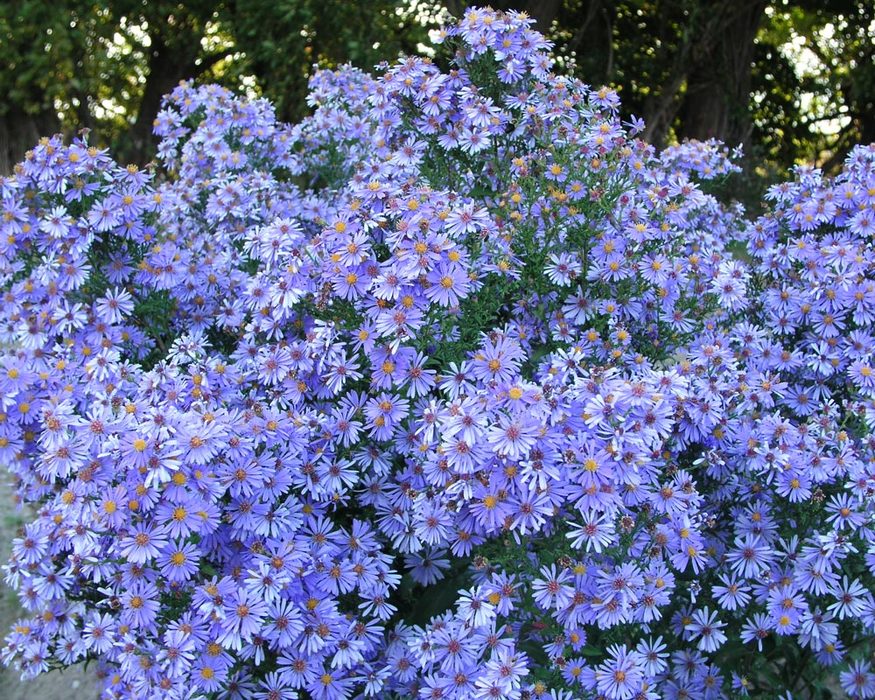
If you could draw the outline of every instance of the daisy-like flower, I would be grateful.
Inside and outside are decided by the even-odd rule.
[[[252,593],[249,589],[244,588],[238,590],[223,603],[223,609],[222,632],[219,639],[222,644],[228,648],[238,650],[247,642],[251,641],[254,635],[259,632],[263,618],[267,616],[269,611],[266,603]]]
[[[576,277],[580,274],[582,269],[579,261],[567,253],[563,252],[559,254],[552,253],[549,258],[549,262],[545,269],[548,279],[559,286],[569,286]]]
[[[165,547],[158,557],[157,562],[162,575],[171,583],[181,583],[189,580],[197,573],[201,550],[193,543]]]
[[[618,700],[627,700],[635,695],[640,689],[644,679],[639,656],[635,651],[630,652],[625,645],[614,645],[607,649],[610,659],[597,667],[595,671],[595,679],[598,690],[610,698]]]
[[[153,626],[159,611],[158,591],[154,584],[144,583],[136,583],[121,595],[122,619],[134,629],[144,628],[149,629]]]
[[[111,292],[97,301],[96,306],[97,314],[111,324],[117,324],[122,322],[123,318],[131,313],[134,309],[133,297],[126,289],[114,288]]]
[[[271,605],[267,616],[266,637],[280,649],[289,649],[304,631],[304,624],[300,610],[295,602],[283,599],[279,599]]]
[[[830,514],[827,519],[835,527],[848,528],[852,530],[862,526],[865,521],[865,516],[860,512],[859,507],[849,493],[835,494],[830,500],[826,508]]]
[[[74,220],[69,214],[66,208],[62,206],[56,206],[46,213],[45,217],[40,223],[40,230],[46,233],[50,238],[59,239],[66,237],[69,233],[74,224]]]
[[[872,672],[870,664],[865,661],[858,660],[851,663],[848,669],[844,671],[840,674],[840,682],[843,689],[851,698],[862,700],[875,697],[875,673]]]
[[[762,541],[760,537],[754,534],[747,534],[743,538],[737,539],[734,546],[727,554],[727,559],[736,573],[745,578],[755,578],[763,568],[769,565],[772,559],[772,548]]]
[[[299,696],[296,690],[292,689],[289,679],[283,673],[274,671],[266,675],[259,685],[259,690],[255,692],[252,697],[256,700],[296,700]]]
[[[203,421],[195,417],[191,422],[182,427],[177,437],[177,442],[184,451],[183,454],[186,459],[196,465],[205,465],[217,454],[221,447],[220,441],[225,433],[225,427],[215,420]]]
[[[148,467],[148,462],[152,455],[154,447],[154,442],[144,435],[132,431],[119,441],[121,456],[129,466],[136,469]]]
[[[774,623],[774,630],[781,635],[788,635],[794,633],[797,629],[802,612],[807,609],[807,601],[790,585],[773,588],[769,593],[769,610]]]
[[[857,618],[869,607],[873,605],[872,595],[858,579],[850,581],[847,576],[843,576],[840,584],[831,591],[836,600],[826,609],[840,620],[850,617]]]
[[[635,650],[641,659],[644,672],[649,676],[655,676],[663,672],[667,667],[668,652],[666,651],[667,647],[661,635],[654,640],[653,637],[640,641]]]
[[[421,585],[430,585],[444,578],[445,572],[450,566],[450,560],[445,549],[432,550],[427,548],[422,552],[409,553],[405,555],[405,565],[409,570],[414,580]]]
[[[769,620],[769,616],[764,613],[756,613],[746,621],[741,630],[741,638],[744,643],[756,642],[758,651],[762,652],[762,645],[764,640],[768,638],[771,633],[772,625]]]
[[[685,627],[697,641],[697,645],[700,650],[711,653],[720,648],[728,640],[723,630],[727,623],[717,620],[717,611],[712,611],[705,607],[694,612],[690,623]]]
[[[99,654],[104,653],[112,647],[114,641],[116,625],[112,617],[108,614],[91,613],[83,628],[83,637],[85,648]]]
[[[535,445],[539,433],[539,429],[535,422],[523,414],[512,416],[501,413],[498,417],[497,425],[490,428],[487,433],[487,440],[497,454],[513,459],[520,459],[526,456],[531,448]]]
[[[566,537],[572,540],[571,546],[576,549],[583,549],[588,552],[592,550],[599,554],[612,542],[615,534],[614,517],[606,513],[591,512],[581,524],[573,524],[570,530],[566,533]]]
[[[570,571],[563,569],[557,572],[556,565],[552,564],[548,567],[542,567],[539,572],[539,576],[534,582],[532,586],[533,599],[536,604],[543,609],[548,610],[552,608],[561,609],[571,602],[574,592],[574,587],[568,584],[571,579]]]
[[[425,289],[425,297],[445,307],[457,307],[461,299],[468,295],[470,284],[469,276],[459,265],[441,263],[426,276],[430,286]]]
[[[168,543],[166,533],[163,527],[154,527],[144,523],[133,528],[132,532],[122,539],[120,545],[120,554],[133,564],[143,564],[157,557],[162,549],[166,547]]]
[[[338,669],[329,671],[325,670],[306,686],[306,690],[314,700],[341,700],[348,696],[349,689],[352,688],[353,680],[342,671]]]
[[[496,614],[494,607],[483,594],[479,589],[473,589],[468,591],[461,591],[457,602],[458,608],[458,613],[467,623],[477,627],[481,627],[494,620]]]
[[[712,592],[720,606],[726,610],[733,611],[740,608],[744,608],[750,599],[750,588],[744,582],[733,575],[724,575],[719,578],[722,583],[712,586]]]

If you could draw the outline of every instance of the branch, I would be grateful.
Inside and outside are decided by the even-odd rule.
[[[590,2],[587,7],[586,15],[579,27],[568,43],[566,48],[570,51],[576,51],[583,40],[586,32],[596,15],[599,9],[599,2]],[[612,37],[610,39],[612,45]]]
[[[606,75],[607,80],[610,81],[613,71],[614,53],[613,28],[609,11],[604,7],[602,13],[606,24],[608,40],[607,44],[608,52]]]

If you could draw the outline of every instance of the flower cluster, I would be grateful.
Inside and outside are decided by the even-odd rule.
[[[407,57],[373,77],[350,67],[315,74],[308,118],[294,126],[279,123],[267,101],[242,99],[219,87],[182,84],[168,96],[155,122],[161,165],[155,174],[122,167],[83,141],[43,140],[0,186],[0,281],[4,289],[0,366],[0,453],[33,517],[15,541],[6,576],[28,614],[7,636],[1,657],[28,676],[85,659],[97,660],[105,698],[288,698],[417,697],[429,700],[772,697],[821,680],[821,667],[835,667],[840,685],[854,698],[875,698],[875,673],[866,652],[875,631],[875,258],[875,148],[856,147],[835,180],[807,168],[767,193],[769,213],[754,221],[707,192],[738,168],[722,144],[690,142],[659,152],[638,138],[641,123],[621,121],[617,93],[554,74],[549,45],[522,14],[473,8],[443,33],[436,60]]]

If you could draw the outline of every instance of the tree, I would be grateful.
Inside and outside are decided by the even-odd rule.
[[[61,121],[56,104],[66,84],[74,91],[79,85],[66,83],[75,54],[71,38],[77,31],[76,19],[69,19],[70,15],[46,4],[13,0],[0,6],[0,61],[5,68],[0,77],[0,172],[9,172],[26,147],[33,145],[40,136],[58,131]],[[75,11],[82,8],[78,3],[63,3],[65,10]]]
[[[145,164],[153,152],[152,123],[164,95],[184,79],[216,82],[271,98],[282,118],[295,121],[306,113],[307,81],[314,64],[327,68],[349,62],[367,68],[401,53],[412,53],[447,13],[462,14],[468,3],[463,0],[373,0],[365,4],[334,0],[60,0],[52,5],[36,0],[10,0],[0,5],[0,58],[8,68],[0,78],[0,172],[6,172],[41,135],[89,128],[93,144],[111,145],[122,158]],[[741,142],[749,154],[748,169],[780,169],[799,161],[816,161],[833,170],[852,143],[875,141],[875,5],[867,0],[736,0],[494,0],[493,7],[526,11],[556,44],[558,57],[588,84],[613,84],[621,91],[625,112],[645,119],[645,138],[660,146],[682,138],[719,138],[733,145]],[[813,68],[801,69],[800,50]]]
[[[715,137],[734,143],[747,141],[751,131],[748,105],[756,38],[768,0],[742,0],[730,3],[719,0],[567,0],[559,3],[508,2],[503,4],[523,9],[539,5],[533,15],[558,44],[560,54],[575,58],[579,76],[589,83],[616,83],[621,89],[626,107],[642,117],[646,124],[645,136],[659,146],[674,137],[707,138]]]
[[[400,52],[414,52],[417,43],[425,39],[427,23],[436,23],[435,8],[428,4],[384,1],[363,4],[326,0],[249,1],[227,0],[111,0],[107,2],[61,0],[60,5],[31,0],[13,0],[0,6],[0,58],[9,69],[0,79],[0,172],[8,172],[40,136],[89,128],[93,144],[111,145],[120,158],[144,165],[155,151],[152,125],[163,96],[183,80],[211,81],[264,93],[276,102],[280,115],[289,120],[300,118],[306,111],[307,81],[313,64],[332,66],[351,61],[366,67]]]
[[[202,76],[216,61],[203,47],[203,38],[216,13],[216,3],[205,0],[198,2],[170,2],[159,0],[113,0],[109,2],[63,0],[58,4],[18,0],[0,6],[0,35],[4,36],[0,56],[9,68],[0,78],[0,172],[8,172],[40,136],[85,128],[93,132],[93,142],[113,145],[124,158],[145,163],[152,145],[151,126],[162,96],[184,78]]]
[[[349,62],[367,70],[402,53],[414,54],[418,44],[426,41],[428,27],[437,25],[442,8],[431,3],[376,0],[366,3],[352,3],[341,0],[248,0],[226,3],[220,18],[240,55],[231,68],[235,76],[255,75],[259,90],[275,104],[280,117],[289,121],[299,119],[306,114],[307,82],[314,64],[324,67],[334,67]]]
[[[804,40],[804,45],[816,58],[815,66],[808,76],[811,84],[809,89],[815,95],[815,104],[811,114],[806,115],[808,123],[832,122],[834,126],[817,144],[818,150],[809,155],[815,158],[822,156],[821,163],[826,170],[834,170],[841,164],[845,153],[854,143],[875,143],[875,5],[869,0],[806,0],[793,9],[784,9],[784,18],[790,18],[793,35]]]

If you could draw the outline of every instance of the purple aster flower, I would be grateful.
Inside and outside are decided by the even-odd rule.
[[[238,590],[223,603],[223,609],[222,632],[219,641],[229,649],[239,650],[245,642],[251,641],[252,637],[259,632],[262,620],[268,613],[268,606],[264,601],[258,598],[248,589],[244,588]]]
[[[163,527],[155,527],[145,523],[135,526],[133,532],[122,539],[120,545],[120,554],[129,561],[136,564],[144,564],[158,556],[161,551],[167,546],[167,536]]]
[[[725,609],[731,611],[745,607],[750,599],[750,587],[733,575],[722,575],[720,578],[721,583],[717,585],[712,586],[712,592],[720,606]]]
[[[591,512],[581,524],[573,524],[571,530],[565,536],[572,540],[571,546],[576,549],[583,549],[588,552],[592,550],[599,554],[612,542],[615,534],[614,519],[611,515]]]
[[[694,639],[698,638],[697,645],[700,650],[711,653],[720,648],[727,639],[726,634],[721,630],[727,625],[717,620],[717,612],[705,607],[704,609],[696,610],[693,614],[691,623],[685,628],[692,633]]]
[[[542,567],[539,572],[539,577],[534,582],[532,586],[533,599],[536,604],[543,609],[560,609],[566,606],[573,598],[574,588],[567,583],[572,579],[570,573],[566,570],[557,571],[555,565]]]
[[[610,646],[607,651],[611,658],[596,668],[595,675],[598,690],[610,698],[618,700],[627,700],[635,695],[640,689],[644,678],[637,653],[628,651],[625,645]]]
[[[748,534],[741,538],[736,540],[735,545],[727,554],[727,559],[731,565],[734,572],[745,578],[755,578],[761,570],[769,565],[772,559],[772,549],[757,536],[752,534]]]
[[[295,700],[299,697],[297,692],[291,688],[290,682],[283,673],[274,671],[267,674],[263,680],[259,683],[259,690],[255,692],[252,696],[255,700]]]
[[[848,669],[840,674],[840,680],[842,688],[850,697],[863,699],[875,697],[875,674],[872,673],[869,663],[859,660],[851,663]]]
[[[121,322],[124,316],[128,315],[133,311],[134,307],[132,296],[127,290],[123,289],[115,288],[104,297],[98,299],[96,306],[97,313],[110,324],[116,324]]]
[[[503,414],[499,414],[498,423],[489,429],[487,435],[487,440],[497,454],[513,459],[519,459],[527,455],[530,449],[535,445],[540,431],[534,421],[524,415],[510,416]]]
[[[828,607],[828,611],[840,620],[850,617],[855,618],[861,615],[867,607],[872,605],[872,595],[857,578],[849,582],[847,576],[843,576],[840,584],[831,591],[835,601]]]
[[[801,613],[808,608],[804,598],[791,586],[782,586],[775,588],[769,592],[769,610],[774,623],[774,628],[778,634],[787,635],[794,633],[797,629]]]
[[[479,589],[473,589],[469,591],[460,591],[457,603],[458,615],[468,624],[478,627],[485,626],[494,620],[496,615],[494,606],[490,603],[485,595]]]
[[[154,629],[154,624],[159,610],[158,591],[154,584],[141,582],[135,584],[121,595],[122,619],[134,629]]]
[[[463,631],[461,625],[451,624],[440,628],[434,632],[433,639],[434,661],[440,664],[441,669],[448,673],[457,673],[466,669],[476,660],[476,654],[468,632]]]
[[[756,642],[758,651],[762,652],[762,642],[771,634],[772,625],[769,620],[769,616],[763,613],[756,613],[746,621],[741,631],[741,638],[744,643]]]
[[[444,578],[445,572],[450,566],[450,561],[446,556],[446,549],[433,550],[427,547],[424,551],[405,554],[405,565],[409,570],[414,580],[421,585],[430,585]]]
[[[426,298],[445,307],[458,307],[461,298],[466,297],[470,286],[468,274],[458,265],[441,263],[425,277],[430,284],[424,291]]]
[[[96,653],[101,654],[106,652],[112,647],[115,636],[115,624],[111,616],[108,614],[91,613],[86,622],[83,629],[83,637],[85,648]]]

